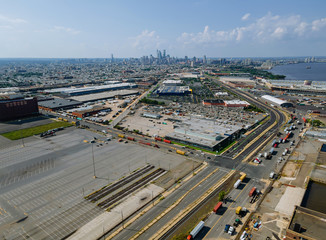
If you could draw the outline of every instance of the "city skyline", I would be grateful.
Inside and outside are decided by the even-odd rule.
[[[326,5],[325,1],[296,1],[294,5],[289,2],[275,1],[273,5],[257,1],[231,1],[227,2],[219,1],[166,1],[162,2],[140,1],[135,2],[129,1],[117,2],[98,1],[94,4],[86,1],[64,1],[46,2],[34,0],[26,2],[18,1],[2,2],[0,13],[0,58],[111,58],[111,53],[116,58],[140,57],[144,56],[155,55],[157,49],[165,49],[169,55],[179,57],[222,57],[268,57],[297,56],[326,56],[325,42],[326,38],[326,17],[324,11]]]

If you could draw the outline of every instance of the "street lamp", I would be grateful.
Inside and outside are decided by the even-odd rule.
[[[22,147],[26,147],[24,145],[23,135],[22,137],[22,128],[21,130],[22,127],[21,120],[18,120],[18,121],[20,125],[19,129],[20,135],[22,142]]]
[[[93,145],[94,145],[92,142],[92,153],[93,167],[93,177],[96,178],[95,166],[94,155]]]

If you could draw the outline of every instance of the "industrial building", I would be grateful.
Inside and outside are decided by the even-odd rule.
[[[191,94],[192,90],[188,87],[190,86],[162,86],[157,89],[156,92],[159,95],[184,95]]]
[[[164,82],[163,80],[163,85],[166,86],[179,86],[183,85],[183,81],[181,80],[165,80]]]
[[[118,90],[116,91],[105,92],[90,94],[77,96],[71,97],[71,99],[82,102],[91,102],[101,100],[111,99],[118,98],[122,98],[128,96],[135,95],[139,95],[139,92],[134,90]]]
[[[326,83],[323,81],[317,81],[311,82],[313,81],[287,80],[268,80],[270,81],[265,81],[266,86],[273,91],[278,91],[290,93],[295,94],[314,95],[318,95],[325,96],[326,94]]]
[[[81,111],[75,111],[71,113],[72,115],[77,117],[78,118],[82,118],[94,115],[102,111],[106,111],[107,112],[111,111],[111,108],[107,107],[97,106],[94,107],[89,109],[79,110]]]
[[[224,106],[224,101],[220,99],[206,99],[208,100],[203,100],[202,103],[203,105],[210,106],[214,105],[215,106]]]
[[[151,118],[156,119],[160,119],[162,116],[158,114],[151,113],[147,112],[144,112],[142,115],[142,117]]]
[[[122,90],[120,89],[136,88],[137,86],[138,85],[131,83],[120,83],[116,84],[113,84],[97,86],[91,86],[79,88],[59,88],[55,89],[45,90],[46,93],[60,93],[64,95],[71,96],[83,95],[107,91]]]
[[[174,141],[212,151],[219,151],[241,136],[246,130],[241,125],[229,124],[213,120],[200,118],[196,118],[192,117],[191,119],[185,119],[179,122],[174,125],[174,132],[167,134],[164,138]]]
[[[224,105],[227,107],[248,107],[250,104],[248,102],[239,100],[227,100],[229,101],[224,101]]]
[[[18,119],[24,117],[40,114],[39,113],[37,98],[26,98],[9,96],[5,96],[0,99],[0,121],[6,121]]]
[[[55,98],[51,100],[43,101],[39,102],[39,108],[44,110],[49,111],[64,110],[73,108],[82,104],[82,102],[77,101],[69,99]]]
[[[293,107],[293,104],[280,99],[269,95],[264,95],[260,97],[262,98],[262,99],[267,101],[273,104],[276,104],[278,106],[289,108],[287,107]]]
[[[326,224],[325,220],[326,218],[326,214],[309,209],[304,207],[296,206],[290,222],[288,227],[286,230],[286,240],[301,239],[318,240],[323,239],[326,235]]]

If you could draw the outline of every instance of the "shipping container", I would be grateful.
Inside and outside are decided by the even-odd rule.
[[[176,150],[176,154],[177,153],[181,155],[185,155],[185,152],[180,150]]]
[[[214,206],[213,212],[217,213],[217,212],[222,206],[223,202],[221,201],[219,202],[218,203],[215,207]]]
[[[246,178],[246,174],[245,173],[241,175],[240,180],[242,181]]]
[[[169,140],[164,139],[163,141],[166,143],[172,144],[171,143],[171,141]]]
[[[118,134],[118,137],[123,138],[125,138],[125,135],[121,134]]]
[[[250,190],[249,195],[249,197],[251,197],[255,195],[256,191],[256,187],[254,187]]]

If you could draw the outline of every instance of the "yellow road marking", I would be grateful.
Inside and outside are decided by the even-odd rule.
[[[249,184],[248,182],[246,185],[240,192],[234,200],[235,201],[231,203],[227,210],[224,214],[228,211],[232,209],[230,209],[231,207],[235,202],[240,195]],[[203,239],[205,239],[208,234],[212,231],[219,221],[223,216],[224,215],[222,215],[213,226],[206,235]]]

